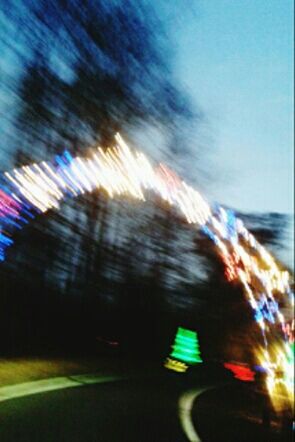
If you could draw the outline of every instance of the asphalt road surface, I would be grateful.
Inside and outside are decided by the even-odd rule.
[[[200,371],[189,377],[166,371],[161,374],[134,378],[113,376],[87,375],[58,377],[0,388],[0,442],[136,442],[253,442],[291,442],[293,438],[289,431],[283,433],[274,419],[267,429],[261,423],[261,411],[249,386],[239,383],[216,383],[210,386],[206,377]]]
[[[188,440],[181,427],[179,416],[178,403],[179,399],[186,386],[168,377],[153,377],[155,378],[119,380],[103,384],[87,385],[80,387],[64,389],[17,398],[0,403],[0,442],[74,442],[78,441],[87,442],[183,442]]]

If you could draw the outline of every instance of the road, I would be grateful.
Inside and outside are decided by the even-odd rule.
[[[216,380],[210,385],[206,370],[200,370],[189,377],[166,371],[150,374],[147,369],[147,375],[90,375],[77,375],[58,377],[8,386],[0,387],[0,442],[7,442],[159,442],[237,442],[261,441],[270,442],[292,441],[292,434],[282,434],[275,419],[268,430],[261,425],[261,411],[252,395],[248,385]]]
[[[174,378],[161,376],[138,379],[125,379],[94,385],[87,385],[79,387],[62,389],[12,399],[0,403],[0,442],[60,442],[91,442],[126,442],[188,442],[182,429],[179,417],[179,399],[185,390],[185,385]]]

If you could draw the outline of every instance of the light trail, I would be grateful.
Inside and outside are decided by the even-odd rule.
[[[82,374],[80,375],[76,375],[50,378],[11,385],[0,387],[0,402],[33,395],[69,388],[78,387],[95,384],[112,382],[129,378],[126,376],[104,376],[96,374]]]
[[[181,425],[184,432],[186,436],[190,442],[202,442],[198,435],[193,424],[192,417],[192,412],[193,404],[196,398],[204,392],[212,388],[213,387],[205,387],[203,388],[190,390],[184,393],[180,398],[178,404],[178,412]]]
[[[71,156],[67,151],[62,155],[56,156],[52,162],[44,162],[23,167],[4,173],[0,180],[0,261],[5,259],[5,250],[14,243],[13,235],[15,230],[21,228],[37,215],[52,209],[59,209],[61,202],[70,197],[75,197],[97,189],[104,190],[110,198],[125,196],[144,201],[149,197],[150,193],[154,193],[182,213],[188,223],[199,227],[213,241],[215,248],[225,267],[225,276],[229,282],[238,282],[243,286],[245,294],[254,313],[254,318],[260,328],[263,338],[263,345],[255,348],[256,358],[268,374],[268,389],[275,401],[275,387],[284,384],[293,405],[293,379],[294,350],[292,346],[294,342],[294,323],[290,325],[293,313],[294,300],[289,273],[279,267],[275,260],[246,228],[241,220],[235,217],[232,211],[219,207],[213,211],[202,196],[165,165],[153,166],[144,154],[131,150],[119,134],[116,134],[116,146],[105,151],[101,148],[93,149],[87,158]]]

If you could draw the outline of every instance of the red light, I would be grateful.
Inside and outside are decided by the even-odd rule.
[[[224,363],[224,367],[229,370],[233,373],[235,378],[243,381],[250,382],[254,381],[255,376],[255,372],[254,372],[249,368],[245,366],[237,364],[229,363]]]

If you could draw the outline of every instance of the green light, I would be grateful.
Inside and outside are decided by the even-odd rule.
[[[294,355],[295,351],[294,342],[293,342],[289,344],[288,353],[287,359],[290,364],[294,364]]]
[[[191,364],[201,363],[202,361],[200,354],[198,339],[196,332],[179,327],[176,335],[174,345],[172,346],[173,350],[170,356],[178,360]]]

